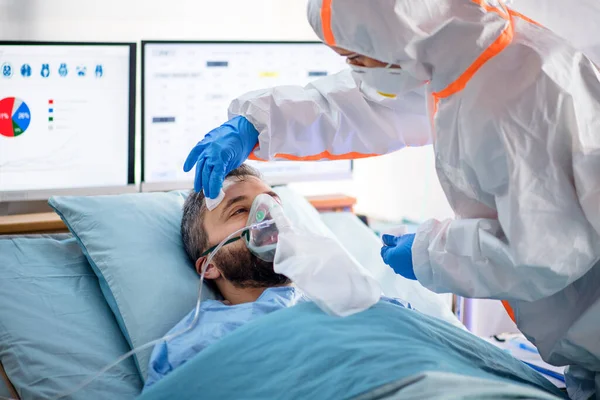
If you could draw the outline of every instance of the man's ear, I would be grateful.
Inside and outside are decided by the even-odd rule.
[[[221,274],[214,264],[210,263],[206,268],[205,275],[204,274],[205,279],[215,280],[222,276]],[[198,259],[195,264],[195,268],[198,274],[201,275],[203,266],[207,260],[207,256],[203,256]]]

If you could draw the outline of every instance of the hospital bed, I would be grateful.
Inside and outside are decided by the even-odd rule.
[[[196,299],[198,279],[182,247],[179,229],[184,192],[170,192],[91,197],[70,197],[51,199],[50,203],[69,228],[70,233],[8,236],[0,236],[0,361],[0,395],[26,400],[52,398],[75,387],[97,371],[131,349],[160,337],[193,308]],[[462,326],[450,310],[446,297],[429,292],[417,283],[403,279],[383,264],[379,256],[380,242],[376,235],[351,212],[319,213],[305,198],[285,187],[275,189],[282,199],[287,213],[294,222],[315,233],[335,238],[366,268],[379,280],[386,295],[406,300],[423,313],[458,327]],[[142,389],[151,348],[123,362],[68,398],[77,399],[134,399]],[[218,298],[206,286],[202,298]]]

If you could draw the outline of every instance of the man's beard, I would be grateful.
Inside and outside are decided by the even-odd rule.
[[[291,283],[291,280],[285,276],[275,272],[273,266],[273,262],[268,262],[260,259],[249,251],[245,245],[239,246],[236,245],[229,248],[223,248],[215,254],[214,260],[225,279],[232,283],[235,287],[242,288],[258,288],[279,286]]]

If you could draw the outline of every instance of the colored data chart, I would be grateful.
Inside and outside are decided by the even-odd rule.
[[[14,97],[9,97],[0,100],[0,135],[7,137],[15,137],[24,133],[27,129],[30,123],[31,119],[30,109],[24,101]]]

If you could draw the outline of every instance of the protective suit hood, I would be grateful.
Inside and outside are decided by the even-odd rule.
[[[326,44],[355,52],[385,62],[399,65],[416,78],[431,81],[431,90],[435,92],[444,89],[454,82],[495,44],[507,46],[512,37],[512,23],[506,7],[501,1],[470,0],[308,0],[308,19],[315,32]]]

